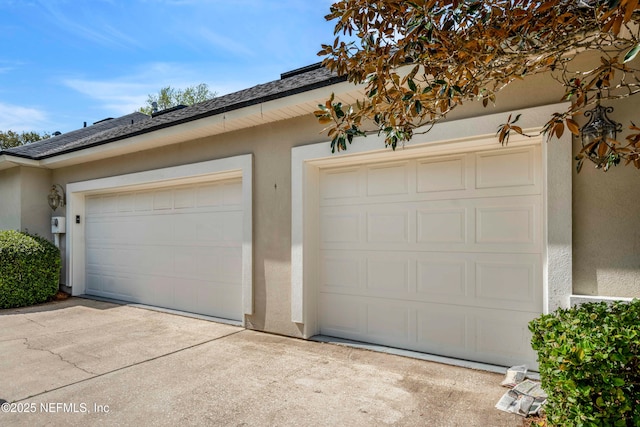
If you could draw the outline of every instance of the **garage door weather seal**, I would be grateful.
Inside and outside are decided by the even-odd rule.
[[[328,343],[389,354],[417,359],[426,361],[439,363],[466,368],[491,372],[505,374],[507,369],[506,367],[484,363],[452,358],[402,349],[367,343],[320,335],[317,335],[310,338],[312,341]]]
[[[160,307],[149,305],[136,303],[91,295],[83,294],[76,297],[80,298],[105,302],[116,304],[129,306],[148,310],[161,312],[180,316],[193,318],[208,321],[243,327],[243,323],[235,320],[227,319],[193,313]]]

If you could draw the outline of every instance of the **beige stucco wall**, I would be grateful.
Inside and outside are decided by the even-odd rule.
[[[15,167],[0,171],[0,201],[0,229],[10,229],[28,231],[33,234],[37,234],[49,239],[53,238],[48,225],[50,209],[47,204],[47,197],[51,184],[51,172],[45,169],[30,167]]]
[[[580,173],[573,172],[573,196],[574,294],[625,297],[640,297],[640,228],[638,224],[640,217],[640,171],[631,166],[619,165],[605,173],[586,163]],[[640,122],[640,101],[637,97],[606,103],[616,109],[609,117],[623,124],[623,134],[618,139],[622,141],[629,132],[630,121]],[[574,152],[578,152],[581,147],[577,137],[574,141]]]
[[[21,205],[21,220],[22,228],[29,231],[31,233],[40,235],[50,240],[54,239],[53,238],[50,227],[50,219],[54,214],[48,205],[47,197],[51,188],[51,170],[31,167],[21,167],[21,191],[20,195]]]
[[[21,230],[21,225],[20,186],[20,168],[17,167],[0,171],[0,230]]]

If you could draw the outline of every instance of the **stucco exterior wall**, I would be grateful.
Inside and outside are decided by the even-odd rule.
[[[20,186],[20,168],[13,168],[0,171],[0,201],[0,230],[21,230],[21,224]]]
[[[20,172],[21,190],[20,198],[21,210],[21,220],[22,228],[29,231],[31,233],[40,235],[50,240],[53,239],[49,222],[51,217],[58,213],[53,213],[48,205],[47,197],[51,188],[51,171],[46,169],[27,167],[22,167]]]
[[[53,238],[49,227],[49,208],[47,202],[47,196],[51,183],[50,178],[51,172],[45,169],[30,167],[16,167],[0,171],[0,212],[0,229],[9,229],[27,231],[33,234],[37,234],[49,239]]]
[[[640,297],[640,229],[637,224],[640,217],[640,171],[631,166],[618,165],[605,173],[586,163],[580,173],[573,172],[573,225],[574,259],[573,274],[575,294],[621,297]],[[622,142],[628,133],[631,120],[638,124],[639,101],[637,97],[605,103],[616,108],[609,117],[623,124],[623,134],[617,138]],[[579,138],[574,138],[574,153],[580,150]]]

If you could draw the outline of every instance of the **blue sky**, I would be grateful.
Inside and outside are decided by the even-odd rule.
[[[25,0],[0,0],[0,130],[51,132],[66,132],[108,117],[115,117],[130,113],[144,105],[148,95],[167,85],[178,88],[204,83],[220,95],[277,79],[280,73],[321,61],[317,55],[321,44],[333,41],[333,24],[324,20],[332,1],[328,0]]]

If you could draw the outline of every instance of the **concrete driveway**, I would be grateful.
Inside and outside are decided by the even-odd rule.
[[[128,306],[73,298],[68,300],[27,308],[0,311],[0,402],[9,401],[9,412],[0,412],[0,425],[180,425],[269,426],[362,426],[387,425],[472,426],[522,426],[522,418],[500,412],[493,407],[505,390],[499,386],[501,375],[331,344],[312,342],[246,330],[239,327]]]

